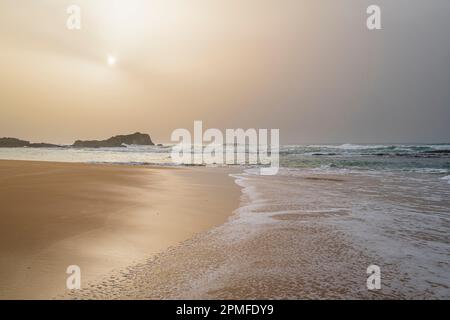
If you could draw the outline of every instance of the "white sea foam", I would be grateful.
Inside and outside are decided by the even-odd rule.
[[[443,180],[447,180],[450,185],[450,175],[440,178]]]
[[[448,169],[436,168],[414,168],[409,171],[413,172],[430,174],[441,174],[448,173],[449,171]]]
[[[385,145],[362,145],[346,144],[342,144],[342,145],[335,147],[339,149],[350,150],[354,150],[371,149],[379,149],[389,147]]]
[[[432,291],[434,297],[446,298],[450,297],[450,277],[445,266],[450,252],[450,243],[445,235],[450,231],[449,221],[450,193],[431,176],[422,176],[412,177],[406,172],[395,172],[371,174],[345,172],[326,167],[319,170],[309,169],[281,169],[279,175],[266,179],[257,175],[251,170],[236,176],[236,181],[243,189],[243,203],[229,229],[235,242],[247,236],[252,232],[268,230],[276,230],[284,232],[281,226],[287,223],[292,228],[303,225],[318,224],[330,227],[344,233],[353,239],[353,245],[364,251],[385,268],[389,265],[396,266],[406,277],[396,290],[404,293],[416,291],[417,297],[424,297]],[[450,175],[442,178],[450,182]],[[431,173],[428,169],[422,173]],[[399,275],[392,274],[393,279]]]

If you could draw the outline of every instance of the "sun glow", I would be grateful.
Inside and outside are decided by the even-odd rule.
[[[107,62],[109,66],[114,66],[116,63],[116,58],[114,56],[110,55],[107,58]]]

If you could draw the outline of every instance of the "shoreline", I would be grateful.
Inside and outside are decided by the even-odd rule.
[[[0,233],[0,298],[5,299],[48,299],[65,293],[66,269],[68,265],[80,265],[82,286],[95,282],[113,271],[131,266],[144,259],[148,259],[169,248],[226,222],[239,206],[240,189],[229,174],[234,170],[227,168],[180,168],[108,164],[95,164],[0,160],[0,195],[2,206]]]
[[[365,205],[380,207],[392,203],[388,209],[397,209],[405,200],[398,197],[373,202],[372,193],[383,181],[377,176],[362,176],[345,173],[320,173],[309,171],[291,172],[283,169],[279,175],[270,177],[241,173],[233,174],[242,192],[240,207],[227,222],[176,245],[151,258],[111,274],[100,282],[82,290],[76,290],[61,298],[68,299],[117,299],[121,300],[162,299],[176,300],[243,299],[437,299],[448,298],[448,277],[445,271],[446,256],[445,250],[438,252],[429,263],[419,259],[424,250],[416,250],[414,255],[405,256],[402,250],[412,250],[408,243],[397,238],[383,237],[382,232],[386,230],[395,235],[396,227],[379,225],[393,215],[380,216],[384,213],[371,210],[365,211]],[[382,271],[382,287],[378,290],[371,290],[367,287],[368,267],[376,264]],[[409,239],[415,243],[422,240],[413,234]],[[359,202],[355,204],[353,194],[358,194]],[[386,250],[385,243],[389,243],[390,252]],[[440,248],[431,246],[427,250],[435,250]],[[407,187],[403,179],[400,187]],[[449,242],[442,238],[442,246]],[[380,188],[379,192],[389,196]]]
[[[26,227],[51,228],[63,240],[47,239],[45,250],[35,249],[42,241],[28,241],[26,247],[21,236],[5,241],[5,232],[14,231],[13,220],[2,212],[0,252],[0,294],[7,299],[17,298],[60,299],[361,299],[427,299],[448,297],[448,276],[445,271],[447,240],[443,236],[447,226],[434,224],[435,231],[428,233],[438,242],[423,249],[412,246],[423,241],[421,234],[411,233],[406,241],[396,235],[409,230],[407,225],[385,225],[385,221],[405,215],[421,224],[426,223],[433,225],[433,219],[444,217],[446,213],[428,206],[431,197],[444,208],[448,208],[448,201],[436,197],[437,193],[448,194],[447,184],[433,176],[421,176],[424,186],[434,186],[433,190],[423,193],[417,189],[417,180],[404,179],[403,175],[362,175],[345,172],[317,172],[313,170],[281,170],[279,175],[270,177],[256,175],[233,168],[132,166],[112,164],[93,164],[16,161],[0,161],[0,201],[21,208],[32,191],[47,186],[44,193],[47,204],[58,205],[62,197],[65,210],[43,224],[37,221],[42,199],[31,197],[35,205],[26,217],[31,221],[19,221]],[[67,275],[64,268],[75,262],[82,260],[82,290],[64,290]],[[367,277],[366,270],[372,263],[381,267],[383,276],[381,291],[371,291],[366,288]],[[84,224],[67,213],[84,202],[81,220],[87,219]],[[407,195],[416,201],[388,192],[393,188],[407,188]],[[412,205],[431,214],[413,215],[404,207]],[[21,267],[5,270],[5,263],[12,261]],[[424,251],[434,255],[430,261],[420,260]],[[57,223],[67,226],[62,229],[72,235],[58,233]],[[105,219],[105,207],[114,209]],[[21,252],[21,246],[38,253]],[[16,286],[4,286],[8,280]],[[43,210],[44,215],[56,210]],[[411,252],[408,256],[403,255],[404,250]],[[391,237],[383,235],[387,229]],[[63,286],[57,293],[56,286]]]

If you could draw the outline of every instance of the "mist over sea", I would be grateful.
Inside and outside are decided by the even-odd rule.
[[[240,279],[235,283],[243,283],[242,278],[255,276],[259,268],[247,268],[243,265],[253,259],[258,262],[263,251],[242,245],[257,238],[261,246],[266,240],[268,247],[278,242],[285,250],[272,250],[270,261],[264,261],[260,276],[265,282],[275,277],[278,283],[294,278],[300,283],[303,276],[317,281],[321,286],[309,292],[298,292],[294,287],[284,288],[291,298],[332,297],[336,298],[361,297],[367,294],[364,281],[368,264],[375,264],[381,267],[383,287],[378,297],[419,298],[450,298],[450,144],[345,145],[287,145],[280,148],[280,170],[277,176],[258,176],[254,166],[241,166],[240,173],[232,175],[243,190],[241,205],[229,223],[218,229],[215,239],[224,246],[239,242],[232,254],[245,254],[248,260],[231,259],[229,269],[239,269]],[[30,148],[0,149],[0,159],[152,165],[173,166],[170,146],[128,146],[124,148],[96,149],[34,149]],[[259,291],[251,292],[246,297],[259,297],[276,298],[276,293],[265,292],[262,286]],[[202,282],[203,293],[197,291],[198,297],[212,297],[205,294],[209,287]],[[290,267],[280,267],[277,263],[284,260],[291,261]],[[203,241],[205,246],[214,240]],[[295,264],[303,267],[297,270]]]

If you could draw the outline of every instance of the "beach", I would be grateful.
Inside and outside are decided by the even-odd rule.
[[[449,298],[448,258],[448,238],[445,232],[448,228],[447,209],[449,205],[447,184],[432,175],[409,175],[407,180],[403,174],[372,174],[344,171],[295,170],[282,168],[277,176],[261,176],[251,169],[233,175],[243,192],[240,207],[228,221],[221,225],[199,234],[137,264],[111,273],[101,281],[62,297],[69,299],[283,299],[440,299]],[[367,290],[368,268],[375,265],[381,269],[381,287],[376,290]],[[418,177],[424,180],[422,185],[417,184]]]
[[[0,157],[26,160],[0,160],[1,245],[0,250],[0,296],[5,299],[367,299],[447,299],[450,295],[450,243],[448,238],[450,197],[448,164],[447,145],[355,145],[315,146],[282,146],[281,169],[276,176],[260,176],[258,167],[240,166],[176,166],[167,163],[171,148],[157,146],[74,150],[69,148],[37,150],[30,148],[3,149]],[[66,269],[70,264],[81,267],[81,290],[66,290]],[[381,269],[381,289],[369,290],[367,286],[368,268],[374,265]]]
[[[20,161],[0,160],[0,220],[0,299],[49,299],[66,294],[66,270],[69,265],[78,265],[81,269],[82,288],[96,282],[112,272],[134,265],[200,233],[224,223],[239,205],[240,189],[229,174],[232,170],[224,168],[166,168],[154,166],[67,163],[36,161]]]

